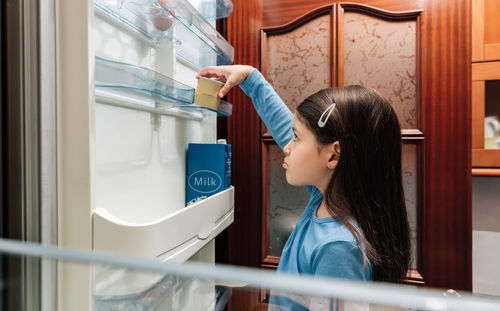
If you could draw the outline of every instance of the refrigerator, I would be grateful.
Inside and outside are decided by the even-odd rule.
[[[217,116],[231,116],[231,104],[224,103],[226,109],[217,111],[194,105],[193,98],[197,81],[196,72],[204,66],[232,64],[234,49],[215,28],[216,19],[229,16],[232,10],[232,2],[227,0],[125,0],[65,1],[56,1],[57,137],[58,188],[57,233],[59,246],[181,262],[192,260],[214,263],[215,254],[214,238],[233,222],[234,204],[234,190],[232,186],[186,208],[186,151],[189,143],[217,143]],[[102,266],[90,267],[83,265],[60,263],[58,267],[57,286],[58,310],[171,310],[213,310],[217,302],[214,285],[205,283],[187,282],[167,276],[132,272],[127,270]],[[158,297],[157,301],[145,301],[143,297]],[[195,292],[197,299],[189,299]]]

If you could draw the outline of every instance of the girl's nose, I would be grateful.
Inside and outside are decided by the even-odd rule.
[[[286,156],[290,155],[290,145],[291,141],[286,145],[284,146],[283,150],[285,154],[286,155],[288,155]]]

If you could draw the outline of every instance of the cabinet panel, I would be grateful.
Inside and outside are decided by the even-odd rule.
[[[411,250],[410,269],[414,270],[418,269],[417,262],[418,264],[418,202],[418,172],[419,168],[418,159],[418,144],[410,143],[405,143],[402,147],[402,166],[403,184],[405,197],[405,201],[410,228]]]
[[[473,168],[495,168],[495,171],[490,171],[489,175],[496,175],[500,174],[500,138],[500,62],[487,62],[483,63],[473,63],[472,66],[472,153],[472,164]],[[486,172],[475,171],[474,174],[482,175]]]
[[[472,61],[500,60],[500,19],[497,18],[500,13],[500,1],[496,0],[472,0]]]
[[[393,105],[403,129],[418,128],[418,113],[417,104],[418,100],[417,65],[417,23],[416,19],[403,21],[389,21],[357,12],[344,12],[343,17],[342,28],[343,37],[339,53],[340,63],[344,66],[339,70],[340,85],[351,85],[358,84],[375,89],[383,95]]]
[[[262,34],[262,72],[273,87],[293,113],[298,105],[308,96],[322,89],[333,86],[334,81],[333,74],[334,70],[332,41],[333,31],[332,11],[331,7],[325,7],[324,12],[318,12],[322,16],[315,17],[308,21],[304,20],[301,24],[293,28],[282,27],[271,29],[263,29]],[[263,125],[263,133],[266,132]]]
[[[267,235],[268,246],[263,252],[266,256],[263,261],[267,263],[272,263],[271,259],[266,257],[271,256],[279,257],[285,244],[298,221],[309,199],[309,195],[305,187],[295,187],[288,184],[286,180],[285,172],[281,165],[283,162],[283,153],[277,144],[269,142],[262,147],[267,152],[266,161],[264,164],[264,171],[267,175],[267,183],[264,183],[266,196],[265,195],[263,204],[266,208],[267,212]]]
[[[472,141],[472,148],[477,149],[484,148],[484,116],[485,112],[484,109],[485,87],[484,81],[473,81],[472,84]]]

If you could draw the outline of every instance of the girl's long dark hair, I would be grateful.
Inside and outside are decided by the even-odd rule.
[[[409,227],[403,189],[401,164],[402,143],[400,126],[395,112],[389,103],[374,90],[360,86],[348,86],[322,90],[306,98],[297,108],[298,116],[315,134],[317,141],[324,146],[339,140],[340,148],[340,156],[332,177],[324,193],[325,203],[330,214],[337,217],[353,234],[364,255],[369,258],[373,269],[373,279],[379,281],[400,282],[405,278],[409,264],[410,252]],[[334,101],[336,106],[324,127],[320,128],[317,123],[321,115]]]

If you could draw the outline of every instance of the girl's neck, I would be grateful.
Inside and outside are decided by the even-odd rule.
[[[321,218],[328,217],[332,217],[332,216],[329,212],[326,205],[325,200],[323,199],[320,204],[316,212],[316,217]],[[335,216],[334,214],[333,216]]]

